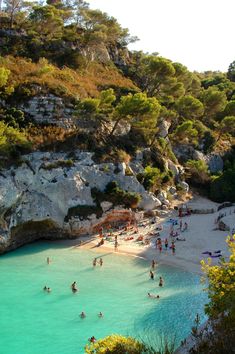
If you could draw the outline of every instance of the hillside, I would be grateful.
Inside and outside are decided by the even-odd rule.
[[[137,39],[129,35],[128,29],[123,29],[114,18],[97,10],[92,10],[83,0],[69,3],[58,0],[48,0],[46,4],[18,2],[15,8],[12,2],[5,1],[4,11],[0,13],[0,123],[1,137],[0,148],[2,170],[7,167],[21,164],[24,154],[34,151],[65,152],[73,157],[73,152],[77,149],[94,152],[94,161],[99,162],[125,162],[146,190],[158,194],[160,189],[172,184],[177,187],[179,170],[177,166],[181,165],[180,180],[186,181],[216,201],[235,201],[234,186],[235,86],[234,61],[230,66],[227,73],[216,72],[192,73],[183,65],[157,55],[128,51],[127,44]],[[130,163],[140,152],[143,153],[143,170],[132,171]]]

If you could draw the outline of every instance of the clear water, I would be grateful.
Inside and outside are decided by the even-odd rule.
[[[150,339],[156,343],[163,332],[170,336],[176,335],[178,342],[189,334],[196,312],[204,318],[203,307],[207,299],[200,283],[200,277],[176,268],[161,266],[157,269],[155,281],[149,279],[149,263],[142,259],[106,253],[102,254],[104,262],[103,267],[92,268],[92,259],[100,255],[94,252],[67,247],[62,243],[43,243],[39,242],[24,247],[0,257],[0,354],[75,354],[84,353],[84,347],[89,337],[93,336],[100,338],[112,333],[117,333]],[[70,287],[73,281],[77,281],[80,293],[72,294]],[[147,292],[155,293],[160,295],[160,300],[147,298]],[[165,284],[164,288],[159,288],[158,281],[160,274],[164,278]],[[47,293],[42,290],[45,285],[50,286],[53,292]],[[48,255],[53,260],[51,264],[47,266],[46,259]],[[84,320],[78,316],[83,310],[87,316]],[[103,311],[104,318],[97,318],[98,311]]]

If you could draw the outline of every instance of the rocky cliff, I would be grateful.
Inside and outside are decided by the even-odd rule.
[[[139,207],[146,210],[153,209],[161,205],[160,200],[147,192],[134,175],[130,176],[125,175],[126,163],[116,164],[111,163],[97,164],[92,160],[92,153],[87,152],[75,151],[73,161],[68,160],[65,153],[48,153],[37,152],[24,156],[21,166],[2,171],[0,175],[0,253],[16,248],[21,245],[40,238],[47,238],[54,239],[66,237],[75,237],[80,234],[92,232],[96,226],[110,217],[119,219],[127,216],[130,211],[124,210],[123,206],[114,209],[112,203],[103,202],[98,207],[92,196],[92,189],[96,188],[102,192],[110,181],[116,181],[123,190],[140,193],[141,199]],[[81,210],[85,210],[86,216],[82,215]],[[74,211],[78,210],[77,215]]]

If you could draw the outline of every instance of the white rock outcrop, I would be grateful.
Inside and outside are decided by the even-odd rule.
[[[138,207],[146,210],[153,209],[162,204],[155,196],[147,192],[134,176],[125,176],[126,164],[119,164],[119,172],[116,174],[116,167],[113,163],[97,164],[92,160],[92,153],[76,151],[73,166],[66,165],[66,153],[45,153],[37,152],[24,156],[25,162],[21,166],[4,171],[0,176],[0,235],[6,240],[10,237],[12,228],[31,221],[36,222],[48,220],[52,221],[59,229],[67,231],[72,228],[74,232],[79,232],[79,229],[86,230],[91,223],[97,222],[97,216],[92,212],[86,220],[82,220],[72,217],[66,220],[70,208],[80,206],[97,207],[93,199],[90,191],[95,187],[103,191],[108,183],[115,180],[123,190],[140,193],[142,199]],[[111,207],[111,203],[104,202],[101,206],[104,212],[108,211]]]

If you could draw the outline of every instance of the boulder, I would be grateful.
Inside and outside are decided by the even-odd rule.
[[[103,212],[105,212],[111,209],[113,205],[112,203],[107,201],[104,201],[100,203],[101,209],[102,207]]]
[[[158,136],[162,137],[163,138],[167,137],[169,128],[170,128],[171,124],[171,122],[166,120],[167,119],[160,118],[158,126],[159,130],[158,132]]]
[[[189,187],[188,183],[184,182],[185,181],[180,181],[179,184],[185,192],[188,192],[189,191]]]

